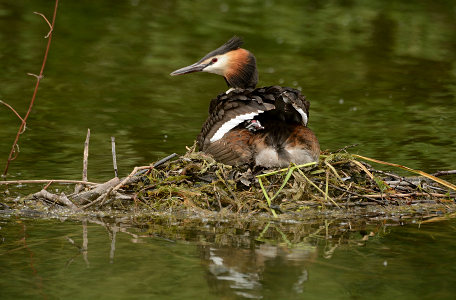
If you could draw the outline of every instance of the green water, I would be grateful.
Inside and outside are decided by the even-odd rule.
[[[282,224],[269,228],[261,239],[258,231],[237,228],[236,224],[200,223],[193,227],[185,227],[170,220],[159,223],[157,219],[132,227],[122,224],[122,220],[110,220],[104,224],[100,219],[90,219],[84,222],[32,221],[11,217],[0,222],[0,269],[3,275],[0,279],[1,299],[253,299],[454,299],[456,266],[455,239],[456,222],[389,227],[372,225],[350,231],[345,223],[339,222],[340,229],[325,235],[325,230],[317,232],[319,225],[300,224],[298,231],[294,225]],[[376,234],[367,241],[362,241],[362,236],[372,231]],[[295,245],[288,248],[278,231]],[[276,237],[279,244],[271,242]]]
[[[186,145],[191,145],[206,117],[209,100],[227,88],[222,78],[208,73],[170,78],[171,71],[194,62],[235,34],[245,38],[245,46],[257,56],[261,85],[280,85],[300,88],[311,101],[310,124],[324,149],[334,150],[348,145],[359,144],[352,152],[431,172],[455,168],[456,124],[456,3],[452,1],[363,1],[359,0],[319,1],[226,1],[210,0],[140,1],[64,1],[60,3],[46,70],[25,132],[20,139],[20,154],[10,167],[8,179],[81,179],[83,145],[87,129],[91,129],[88,180],[105,181],[113,177],[110,138],[115,136],[120,177],[128,174],[134,166],[147,164],[174,152],[183,153]],[[185,223],[155,226],[155,221],[120,232],[112,239],[113,229],[88,221],[88,252],[84,260],[81,223],[32,220],[0,217],[0,298],[101,299],[209,299],[213,298],[318,299],[453,299],[455,291],[454,221],[392,228],[375,225],[377,234],[361,247],[358,243],[363,236],[355,231],[344,237],[305,238],[307,234],[291,237],[301,223],[282,229],[290,244],[277,232],[266,241],[257,241],[262,229],[252,232],[227,224],[210,224],[187,228]],[[39,72],[46,43],[47,26],[34,10],[51,17],[53,0],[16,1],[0,0],[0,98],[24,114],[33,92],[34,78],[25,74]],[[2,170],[19,125],[18,119],[5,106],[0,106],[0,166]],[[0,186],[0,198],[24,193],[21,187],[12,187],[6,195]],[[114,254],[111,240],[116,241]]]
[[[87,129],[91,129],[89,180],[104,180],[113,177],[110,138],[116,136],[120,175],[127,174],[135,165],[143,165],[174,152],[183,153],[186,145],[191,145],[207,115],[207,109],[210,99],[227,88],[222,78],[212,74],[194,74],[178,77],[169,77],[170,72],[195,61],[236,34],[245,38],[245,44],[257,57],[261,85],[277,84],[301,88],[311,101],[310,126],[319,138],[322,149],[338,149],[347,145],[360,144],[353,152],[429,171],[455,168],[456,112],[456,59],[456,4],[451,1],[325,1],[147,1],[61,1],[47,66],[35,105],[28,122],[28,130],[20,139],[20,157],[11,165],[10,178],[81,178],[83,144]],[[46,42],[47,25],[33,11],[43,12],[50,17],[54,1],[8,1],[0,0],[0,99],[12,104],[21,114],[26,111],[34,86],[34,78],[25,74],[39,72]],[[0,159],[2,170],[20,121],[4,107],[0,107]]]

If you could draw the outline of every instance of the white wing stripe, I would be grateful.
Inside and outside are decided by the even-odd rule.
[[[210,142],[214,142],[222,138],[225,134],[238,125],[244,121],[252,119],[259,114],[264,112],[263,110],[259,110],[256,112],[254,112],[240,115],[224,123],[217,131],[210,140]]]
[[[297,110],[300,115],[301,115],[302,119],[304,125],[307,126],[308,119],[307,116],[307,114],[300,108],[295,109]]]

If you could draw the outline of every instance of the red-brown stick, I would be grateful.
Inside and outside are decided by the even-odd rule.
[[[16,150],[19,137],[25,127],[28,117],[32,109],[36,96],[40,82],[42,78],[48,55],[52,38],[52,35],[54,27],[57,10],[58,4],[58,0],[56,0],[55,3],[54,11],[51,26],[52,27],[50,33],[48,37],[48,41],[41,68],[40,72],[38,76],[36,76],[37,80],[31,101],[27,112],[24,118],[23,118],[15,139],[11,148],[11,150],[6,164],[5,169],[3,174],[6,175],[8,171],[10,163],[13,160],[17,157]]]

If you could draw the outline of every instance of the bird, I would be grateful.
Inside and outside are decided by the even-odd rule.
[[[197,62],[174,71],[169,75],[173,76],[199,72],[207,72],[223,76],[229,89],[211,100],[209,107],[209,115],[203,125],[200,133],[197,138],[197,144],[200,151],[210,155],[217,161],[232,166],[250,165],[268,168],[281,167],[288,167],[290,163],[299,164],[318,162],[320,151],[318,139],[308,126],[310,102],[296,89],[278,86],[269,86],[256,88],[258,81],[258,74],[255,56],[248,50],[241,48],[243,41],[240,37],[234,36],[223,45],[207,54]]]

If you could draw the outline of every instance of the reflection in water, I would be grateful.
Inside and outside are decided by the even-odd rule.
[[[234,295],[244,298],[263,298],[276,287],[290,295],[303,293],[312,271],[307,268],[318,260],[318,247],[328,246],[328,233],[336,235],[345,225],[330,228],[327,223],[288,226],[279,224],[245,224],[246,228],[222,222],[180,221],[169,219],[145,219],[132,221],[127,218],[117,218],[109,220],[87,216],[80,223],[13,219],[2,219],[0,231],[5,240],[0,252],[0,266],[15,270],[9,278],[0,279],[0,283],[10,287],[3,291],[9,296],[16,293],[37,294],[45,297],[64,296],[63,290],[48,281],[59,282],[78,295],[98,284],[100,274],[112,269],[112,275],[103,275],[106,281],[98,288],[112,289],[113,295],[123,295],[135,281],[136,277],[142,277],[153,290],[164,284],[171,284],[163,274],[169,273],[170,278],[177,276],[190,277],[207,287],[209,295]],[[20,292],[13,282],[33,280],[35,284]],[[197,250],[194,261],[191,254],[180,255],[176,247],[190,253]],[[71,288],[72,283],[88,285],[81,291]],[[144,290],[135,292],[143,296],[153,292]],[[185,298],[189,291],[181,291],[179,298]],[[335,243],[340,244],[342,236],[348,237],[340,233]],[[119,285],[117,273],[121,274],[123,284]],[[32,268],[32,279],[29,274],[27,264]],[[183,239],[191,244],[175,241]],[[327,242],[318,246],[318,240]],[[191,268],[187,270],[184,266],[189,263]],[[191,283],[187,288],[195,289]],[[200,274],[200,268],[207,275]],[[23,250],[30,255],[22,255]],[[159,276],[148,277],[155,273]],[[149,252],[150,245],[154,251]]]
[[[369,225],[351,224],[352,230],[346,222],[322,222],[318,224],[288,224],[274,223],[252,224],[228,223],[224,221],[208,221],[149,218],[136,219],[124,218],[105,219],[89,217],[79,222],[30,220],[15,218],[0,219],[0,269],[9,270],[9,276],[1,276],[2,300],[27,295],[33,298],[69,298],[76,299],[93,298],[95,291],[99,291],[102,299],[113,299],[157,297],[161,299],[220,299],[242,298],[255,299],[344,298],[357,297],[377,299],[393,298],[399,295],[413,298],[421,294],[447,296],[455,289],[448,286],[448,278],[454,278],[456,270],[442,266],[456,259],[454,252],[445,250],[444,245],[454,247],[454,222],[397,228],[390,228],[381,223]],[[426,290],[422,281],[433,281],[433,288]]]
[[[174,152],[181,153],[192,143],[206,117],[209,99],[227,88],[216,78],[202,75],[174,81],[168,75],[170,71],[236,34],[244,37],[247,47],[257,55],[261,85],[278,84],[302,89],[312,102],[310,125],[319,138],[323,149],[337,149],[357,142],[361,145],[352,151],[431,172],[440,169],[454,169],[456,70],[455,1],[414,2],[408,1],[241,1],[102,1],[95,1],[65,1],[59,9],[51,53],[35,106],[20,144],[21,153],[10,169],[10,178],[79,178],[84,138],[88,127],[92,130],[89,170],[89,181],[105,180],[112,176],[110,138],[116,136],[120,175],[126,174],[136,165],[143,165]],[[209,299],[249,297],[276,299],[310,298],[325,299],[453,299],[455,292],[455,255],[455,221],[390,229],[383,225],[352,224],[346,220],[338,224],[243,224],[178,222],[174,220],[137,220],[89,218],[80,222],[0,218],[0,271],[0,294],[3,299],[29,298],[84,299]],[[28,104],[33,81],[24,74],[38,70],[48,28],[32,11],[40,11],[47,15],[53,4],[49,0],[21,1],[0,0],[0,98],[21,111]],[[18,126],[16,117],[2,106],[0,110],[0,157],[6,157]]]
[[[254,295],[255,290],[259,290],[261,286],[259,282],[259,275],[255,272],[237,271],[238,267],[245,267],[245,265],[233,265],[235,266],[226,265],[225,260],[228,257],[224,256],[223,258],[215,253],[217,249],[213,248],[209,248],[209,256],[208,258],[211,262],[209,268],[210,273],[214,276],[216,280],[223,281],[227,281],[229,285],[229,288],[233,289],[237,295],[245,296],[248,298],[261,298],[261,296]],[[237,253],[229,253],[235,255]],[[215,284],[216,288],[219,284]]]
[[[265,284],[265,275],[269,268],[274,268],[275,276],[281,277],[281,272],[287,279],[287,284],[282,286],[282,289],[299,294],[303,292],[304,284],[308,279],[308,272],[304,263],[317,256],[316,248],[309,245],[309,249],[295,248],[290,248],[273,245],[262,244],[252,249],[231,249],[210,247],[202,251],[206,255],[205,259],[209,260],[209,273],[214,279],[208,279],[208,281],[213,283],[213,287],[220,294],[226,293],[230,289],[237,295],[247,298],[262,299],[264,293],[268,288]]]

